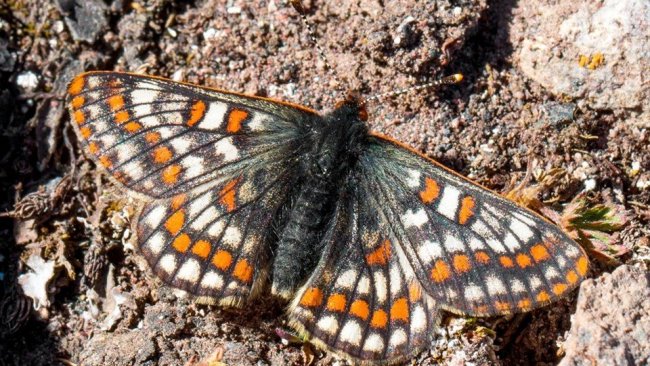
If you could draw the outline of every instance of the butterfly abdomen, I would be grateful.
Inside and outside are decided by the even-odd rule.
[[[333,111],[330,115],[315,119],[306,137],[310,151],[302,166],[303,175],[302,184],[289,208],[289,213],[284,227],[281,231],[273,266],[273,293],[288,299],[315,268],[323,251],[321,240],[333,213],[335,200],[338,196],[346,177],[356,161],[358,151],[367,132],[365,124],[357,118],[353,110],[347,106]]]

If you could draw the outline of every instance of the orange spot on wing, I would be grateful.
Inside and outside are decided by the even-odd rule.
[[[537,301],[540,302],[546,302],[550,300],[550,298],[549,294],[545,291],[540,291],[537,296]]]
[[[409,313],[409,306],[408,302],[406,298],[398,298],[393,304],[390,310],[390,317],[393,321],[397,320],[401,320],[408,323]]]
[[[426,176],[425,181],[425,186],[424,190],[420,192],[420,197],[423,203],[428,204],[432,202],[437,199],[440,193],[440,187],[436,181]]]
[[[234,109],[229,113],[228,120],[226,131],[229,133],[236,133],[240,131],[242,122],[247,118],[248,112],[238,109]]]
[[[502,311],[507,311],[510,309],[510,305],[508,302],[496,301],[495,301],[494,305],[497,310]]]
[[[227,212],[232,212],[236,207],[236,192],[235,187],[239,180],[238,178],[232,180],[225,185],[220,192],[220,197],[219,202],[225,207]]]
[[[342,294],[332,294],[334,295],[330,295],[327,301],[327,309],[331,311],[341,312],[344,311],[346,304],[346,299],[344,295]]]
[[[223,271],[227,270],[230,266],[232,262],[232,256],[228,251],[222,250],[218,250],[213,257],[212,262],[214,266]]]
[[[477,251],[474,256],[475,256],[476,261],[480,263],[485,264],[489,263],[490,258],[488,254],[486,252],[482,251]]]
[[[233,272],[233,276],[243,282],[247,283],[251,282],[253,273],[253,269],[251,265],[244,259],[240,259],[235,266]]]
[[[73,98],[71,102],[71,107],[72,105],[73,109],[77,109],[83,106],[85,102],[85,98],[82,96],[77,96]]]
[[[503,267],[510,268],[514,267],[514,263],[512,259],[510,257],[506,256],[501,256],[499,259],[500,262]]]
[[[516,257],[516,261],[519,267],[521,268],[525,268],[531,265],[532,265],[532,263],[531,259],[528,255],[524,254],[518,254]]]
[[[371,321],[371,326],[374,328],[385,328],[387,324],[388,320],[388,316],[386,312],[382,310],[375,310],[373,314]]]
[[[367,255],[366,256],[366,261],[368,265],[386,265],[390,257],[391,253],[390,241],[386,239],[380,246],[380,247],[375,250]]]
[[[176,165],[171,165],[165,168],[162,173],[162,178],[163,182],[169,185],[176,183],[178,181],[178,177],[181,171],[181,167],[180,166],[175,164]]]
[[[184,210],[178,210],[171,215],[165,222],[165,227],[171,235],[176,235],[180,230],[183,226],[185,222],[185,214]]]
[[[130,117],[129,113],[125,110],[122,110],[114,114],[114,119],[117,124],[122,124],[128,121],[129,121]]]
[[[99,157],[99,162],[104,168],[109,169],[113,166],[113,164],[111,160],[108,156],[104,155],[103,155]]]
[[[409,299],[411,302],[415,302],[419,300],[421,297],[421,287],[417,284],[413,282],[409,286]]]
[[[571,284],[575,284],[578,280],[579,278],[575,271],[571,270],[566,274],[566,277],[567,281]]]
[[[449,266],[443,261],[441,260],[437,260],[431,272],[431,278],[436,282],[440,282],[444,281],[449,278],[451,274]]]
[[[469,257],[465,255],[462,255],[458,254],[460,255],[455,255],[453,261],[453,265],[455,269],[458,273],[463,273],[469,271],[471,268],[471,263]]]
[[[174,239],[172,245],[174,249],[181,253],[185,253],[188,249],[191,243],[191,240],[188,234],[182,233]]]
[[[68,90],[69,94],[74,95],[81,93],[85,85],[85,78],[82,76],[78,76],[71,82],[68,88]]]
[[[580,276],[585,276],[588,270],[589,264],[589,263],[587,259],[584,255],[578,259],[576,267]]]
[[[536,262],[540,262],[549,258],[550,258],[549,254],[546,248],[543,244],[538,244],[534,246],[533,246],[530,251],[532,256]]]
[[[157,163],[165,163],[169,161],[172,157],[173,155],[171,151],[168,147],[164,146],[158,146],[158,147],[154,149],[152,154],[153,154],[154,161]]]
[[[468,221],[474,214],[475,201],[472,196],[467,196],[462,199],[461,204],[458,220],[461,225],[465,225]]]
[[[91,127],[81,127],[79,130],[79,132],[84,139],[88,140],[88,139],[93,133],[93,131],[89,128]]]
[[[370,313],[368,304],[366,301],[362,300],[356,300],[351,304],[349,313],[362,319],[365,320],[368,318]]]
[[[117,94],[119,95],[114,95],[108,98],[108,104],[112,111],[116,111],[121,110],[124,106],[124,100],[122,96],[122,95]]]
[[[523,300],[518,301],[517,307],[521,309],[522,310],[528,310],[530,309],[532,304],[530,299],[526,298],[522,299]]]
[[[558,283],[559,284],[555,284],[552,289],[553,293],[557,295],[560,295],[566,291],[568,287],[566,284]]]
[[[208,257],[211,251],[211,244],[208,242],[204,240],[199,240],[193,245],[192,249],[192,253],[196,254],[198,256],[204,259]]]
[[[98,145],[94,142],[90,142],[88,145],[88,151],[94,155],[95,155],[98,153],[99,149]]]
[[[148,143],[153,144],[157,143],[160,139],[161,137],[160,133],[156,132],[149,132],[145,134],[145,139]]]
[[[124,127],[126,131],[132,133],[136,132],[142,128],[142,126],[140,123],[131,121],[125,124]]]
[[[175,196],[174,196],[171,201],[171,206],[173,210],[176,210],[180,208],[185,202],[187,197],[186,194],[179,194]]]
[[[205,102],[204,104],[202,100],[198,101],[192,105],[192,110],[190,110],[190,118],[187,122],[187,125],[191,127],[195,125],[202,118],[205,113]]]
[[[73,117],[75,121],[78,125],[81,125],[85,123],[85,115],[83,111],[81,110],[76,110],[73,115]]]
[[[313,287],[306,290],[303,295],[300,301],[300,305],[307,307],[316,307],[320,306],[323,300],[323,294],[321,290]]]

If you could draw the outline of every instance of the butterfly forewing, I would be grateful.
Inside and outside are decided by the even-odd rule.
[[[75,129],[86,152],[117,181],[146,200],[137,223],[138,245],[155,273],[168,284],[223,304],[238,305],[251,296],[263,282],[270,258],[268,241],[271,234],[271,222],[286,198],[286,193],[295,180],[297,158],[301,152],[299,124],[314,113],[306,109],[141,75],[107,72],[93,72],[78,76],[70,85],[70,109]]]
[[[270,159],[295,157],[299,150],[298,146],[300,135],[296,124],[313,112],[255,98],[248,97],[141,75],[109,72],[93,72],[80,75],[69,85],[70,107],[74,126],[86,151],[118,181],[133,190],[153,198],[171,197],[212,181],[227,178],[252,165],[259,165]]]
[[[474,315],[497,315],[530,310],[549,303],[574,288],[587,273],[588,261],[583,249],[559,229],[537,215],[447,170],[425,158],[411,152],[386,139],[372,138],[366,153],[361,159],[359,166],[363,173],[363,185],[376,196],[374,208],[383,212],[388,220],[387,225],[399,239],[399,244],[425,290],[435,298],[441,306],[455,312]]]

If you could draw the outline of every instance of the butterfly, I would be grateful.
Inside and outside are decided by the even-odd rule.
[[[145,201],[136,223],[137,246],[155,274],[168,284],[197,296],[199,300],[227,306],[244,306],[271,284],[270,292],[289,301],[289,325],[321,347],[357,361],[391,363],[406,360],[428,346],[442,310],[469,316],[492,316],[522,312],[541,307],[567,294],[587,275],[589,262],[583,249],[557,227],[536,214],[472,182],[408,147],[368,129],[366,111],[359,99],[347,98],[326,115],[300,105],[187,84],[155,77],[117,72],[91,72],[78,75],[68,86],[71,121],[84,151],[127,193]]]

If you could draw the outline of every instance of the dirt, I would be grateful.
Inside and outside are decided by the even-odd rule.
[[[627,262],[647,266],[650,261],[650,231],[650,158],[648,128],[626,122],[631,110],[592,110],[578,99],[553,94],[525,76],[518,68],[513,42],[525,28],[509,26],[517,20],[516,2],[511,0],[446,2],[370,1],[305,1],[308,18],[333,70],[320,60],[301,17],[284,2],[202,1],[88,2],[78,10],[72,1],[11,0],[0,5],[0,209],[13,212],[15,218],[0,218],[0,365],[190,365],[218,361],[230,365],[301,364],[314,357],[317,365],[339,362],[306,344],[283,344],[275,329],[287,329],[282,303],[264,296],[241,311],[200,305],[159,283],[134,249],[129,223],[137,204],[113,186],[78,151],[64,106],[65,88],[72,77],[85,70],[136,71],[255,95],[272,97],[327,111],[351,89],[367,97],[396,91],[462,71],[465,79],[460,84],[383,99],[369,104],[371,128],[399,140],[497,192],[505,192],[524,179],[528,170],[538,177],[559,167],[563,172],[540,192],[540,198],[549,208],[561,211],[580,192],[593,204],[607,202],[622,206],[628,223],[613,236],[623,251],[603,262],[592,254],[592,276],[598,277]],[[530,313],[507,318],[465,320],[449,316],[445,321],[437,342],[415,359],[415,364],[559,364],[576,304],[577,292],[558,302]],[[44,289],[44,301],[37,311],[19,284],[19,276],[30,271],[25,264],[35,252],[55,268]]]

